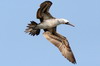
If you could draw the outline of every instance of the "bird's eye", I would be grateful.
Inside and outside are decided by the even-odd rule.
[[[69,24],[69,22],[64,23],[67,24]]]

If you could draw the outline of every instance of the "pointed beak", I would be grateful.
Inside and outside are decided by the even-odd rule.
[[[64,24],[69,25],[71,25],[69,26],[76,27],[74,25],[68,22]]]

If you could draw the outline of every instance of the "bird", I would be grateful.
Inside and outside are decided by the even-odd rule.
[[[49,11],[50,8],[53,3],[50,1],[43,1],[45,2],[41,3],[39,9],[38,8],[36,16],[38,20],[39,18],[40,22],[41,23],[37,23],[34,21],[29,21],[32,23],[28,24],[28,25],[25,31],[27,33],[28,33],[33,36],[38,35],[40,34],[40,30],[43,29],[44,31],[43,36],[54,45],[57,47],[64,57],[74,64],[76,64],[76,60],[72,51],[69,45],[69,43],[66,37],[63,36],[57,32],[57,26],[61,24],[69,25],[75,27],[73,24],[71,24],[69,20],[61,18],[56,18],[51,15]]]

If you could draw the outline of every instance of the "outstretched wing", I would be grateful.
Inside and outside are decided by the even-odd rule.
[[[53,16],[49,13],[50,6],[51,8],[52,2],[50,1],[46,1],[42,3],[41,2],[40,7],[37,12],[37,18],[40,19],[40,22],[43,22],[43,20],[54,18],[55,17],[51,17]],[[29,23],[26,30],[24,31],[28,33],[29,33],[29,34],[34,36],[35,35],[39,35],[40,31],[40,29],[36,30],[33,30],[33,28],[38,24],[36,22],[32,21],[30,25]],[[44,31],[50,31],[51,32],[56,31],[56,27],[53,28],[48,30],[49,29],[44,29]]]
[[[56,35],[53,34],[47,31],[43,33],[44,37],[52,43],[59,49],[63,56],[69,60],[71,62],[75,64],[76,62],[75,58],[74,57],[73,52],[72,52],[67,39],[63,36],[57,33],[56,34]]]
[[[44,19],[45,20],[49,19],[54,18],[49,12],[50,6],[51,8],[52,2],[50,1],[46,1],[42,3],[41,2],[40,7],[37,12],[37,18],[40,19],[41,23]]]

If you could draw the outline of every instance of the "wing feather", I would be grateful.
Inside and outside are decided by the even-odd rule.
[[[52,18],[54,18],[49,12],[50,6],[51,8],[52,2],[50,1],[46,1],[42,3],[41,2],[40,7],[37,12],[37,18],[40,19],[41,22],[44,20]]]
[[[57,35],[55,35],[47,31],[43,33],[44,37],[52,43],[59,49],[63,56],[69,60],[71,62],[75,64],[76,62],[75,58],[74,57],[73,53],[70,47],[67,39],[61,35],[57,33]],[[57,36],[58,35],[60,36]]]

